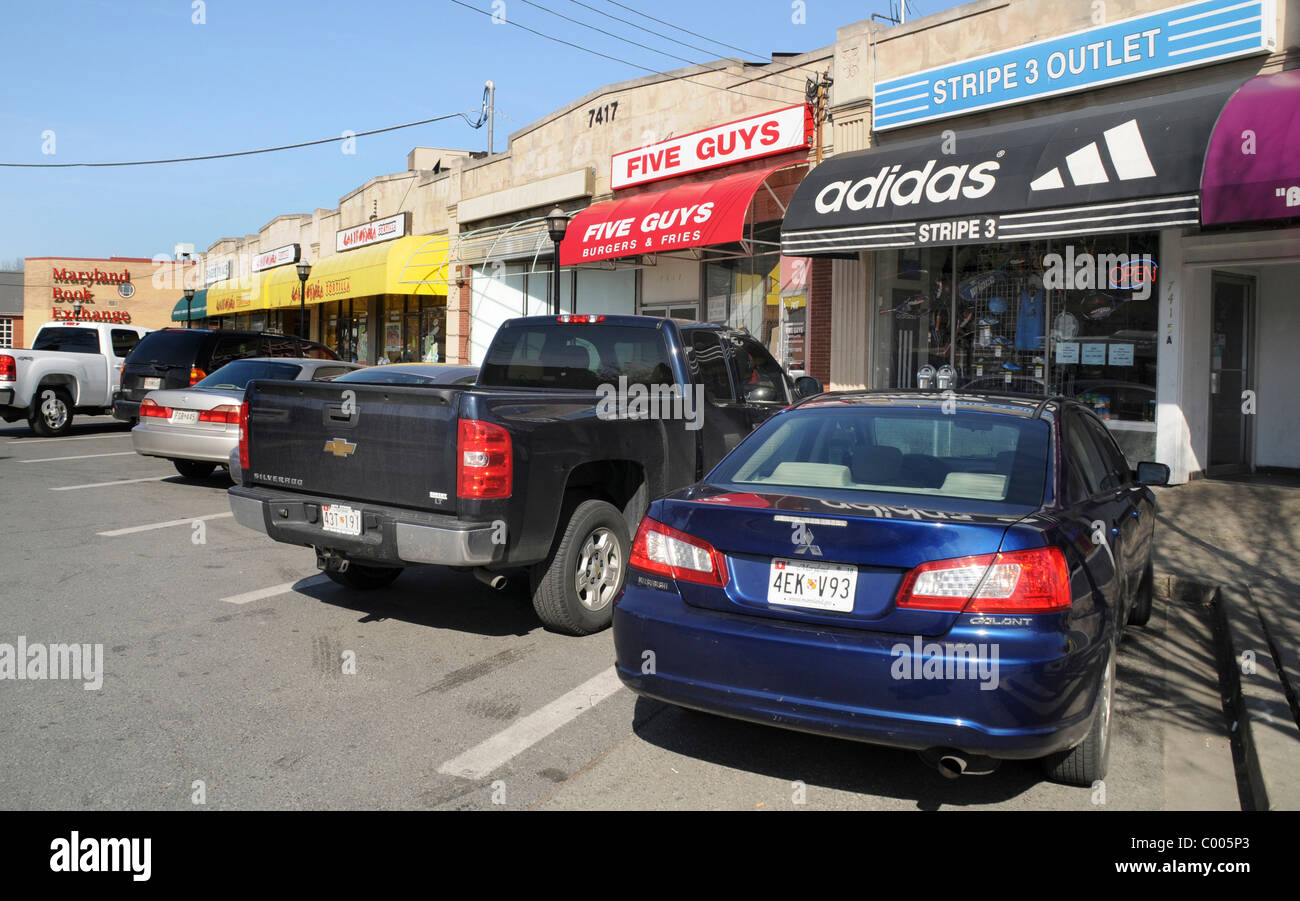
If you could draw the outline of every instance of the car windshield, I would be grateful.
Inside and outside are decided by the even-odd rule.
[[[296,363],[243,360],[238,360],[225,365],[194,385],[197,389],[230,389],[243,390],[250,381],[257,379],[271,379],[290,380],[295,379],[302,370],[302,366]]]
[[[914,408],[839,405],[822,408],[807,408],[776,416],[747,439],[708,476],[709,482],[762,487],[828,490],[836,495],[857,500],[862,495],[885,494],[915,495],[991,502],[1008,506],[1037,507],[1042,504],[1050,438],[1049,424],[1041,420],[968,409],[945,412],[941,406]]]

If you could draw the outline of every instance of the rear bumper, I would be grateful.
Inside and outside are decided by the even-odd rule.
[[[112,410],[112,415],[117,419],[130,422],[138,419],[139,413],[140,401],[135,401],[125,400],[119,397],[114,400]]]
[[[156,427],[146,419],[131,430],[132,445],[138,454],[173,459],[182,459],[227,464],[231,449],[237,449],[238,435],[223,430],[206,434],[181,430]]]
[[[677,705],[762,724],[905,749],[943,748],[1007,759],[1034,759],[1075,746],[1090,728],[1103,660],[1095,646],[1065,651],[1064,643],[1008,632],[960,626],[939,639],[797,624],[754,616],[740,616],[692,607],[670,592],[638,587],[634,573],[613,611],[617,674],[634,692]],[[936,678],[921,668],[918,650],[961,642],[985,647],[986,670],[969,669],[963,678],[960,664]]]
[[[281,542],[334,550],[351,559],[392,565],[429,564],[456,566],[478,566],[492,564],[504,555],[504,546],[492,542],[493,535],[499,531],[490,523],[465,523],[441,515],[252,486],[236,485],[227,492],[236,522]],[[321,504],[344,503],[362,511],[362,535],[348,536],[324,531],[320,509]]]

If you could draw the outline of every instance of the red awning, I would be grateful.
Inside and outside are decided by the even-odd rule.
[[[560,249],[561,265],[569,266],[582,263],[643,254],[651,254],[738,241],[742,238],[745,219],[753,195],[772,173],[790,164],[780,165],[729,176],[713,181],[689,183],[666,190],[595,204],[577,213],[569,225]]]

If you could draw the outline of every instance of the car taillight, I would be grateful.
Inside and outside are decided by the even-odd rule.
[[[193,366],[190,371],[189,380],[189,385],[192,386],[201,380],[206,377],[207,373],[197,366]]]
[[[1055,546],[927,562],[908,572],[895,602],[901,608],[955,611],[969,613],[1042,613],[1068,608],[1072,601],[1068,566],[1061,550]]]
[[[16,380],[16,362],[14,356],[4,355],[0,355],[0,380]]]
[[[241,470],[246,471],[249,467],[248,423],[249,415],[249,403],[245,400],[240,406],[238,416],[239,437],[238,442],[239,459]]]
[[[233,405],[220,405],[209,410],[199,412],[198,421],[233,424],[240,423],[241,407]]]
[[[457,495],[462,498],[485,499],[509,498],[511,494],[513,465],[512,442],[509,434],[503,427],[477,420],[459,420],[457,456],[458,462]]]
[[[171,408],[159,405],[153,400],[149,398],[145,398],[141,403],[138,414],[142,418],[152,417],[161,418],[169,418],[174,414]]]
[[[727,585],[728,573],[724,555],[707,542],[657,521],[647,516],[641,522],[630,553],[629,566],[674,579],[721,587]]]
[[[564,324],[593,324],[602,322],[606,319],[604,315],[583,314],[564,314],[557,316],[557,322]]]

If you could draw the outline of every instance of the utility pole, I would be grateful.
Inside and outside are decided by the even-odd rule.
[[[829,91],[833,83],[833,79],[828,68],[816,82],[809,77],[806,81],[806,96],[808,101],[812,106],[814,130],[815,165],[819,165],[822,161],[823,153],[823,145],[822,124],[830,119],[829,110]]]
[[[489,80],[485,84],[487,91],[488,138],[488,153],[490,157],[494,152],[494,102],[495,86],[493,81]]]

